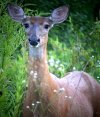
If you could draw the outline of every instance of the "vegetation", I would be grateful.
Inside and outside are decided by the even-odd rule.
[[[40,15],[47,16],[54,8],[68,3],[70,6],[70,14],[68,20],[63,23],[59,25],[57,25],[51,30],[49,34],[48,51],[48,62],[50,67],[50,71],[57,75],[59,77],[61,77],[68,72],[75,70],[83,70],[87,72],[93,76],[96,80],[100,81],[100,44],[100,21],[96,20],[97,21],[94,21],[94,17],[93,10],[96,4],[98,4],[98,1],[88,0],[87,1],[73,0],[70,3],[70,0],[63,0],[60,2],[56,0],[51,1],[49,0],[48,1],[44,0],[45,1],[37,0],[32,3],[32,1],[28,0],[28,2],[26,1],[16,1],[19,5],[23,6],[23,7],[27,13],[27,14]],[[27,68],[28,54],[27,43],[25,35],[24,30],[19,24],[12,21],[8,15],[6,7],[8,2],[13,2],[13,0],[7,0],[9,1],[3,0],[5,1],[0,1],[0,16],[1,14],[0,21],[0,55],[0,117],[20,117],[21,115],[22,110],[21,108],[23,103],[22,102],[25,91],[27,75]]]

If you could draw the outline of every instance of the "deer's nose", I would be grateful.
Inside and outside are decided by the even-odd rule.
[[[29,39],[29,43],[33,46],[37,46],[39,44],[40,40],[39,37],[38,39],[34,39],[33,41],[33,39]]]

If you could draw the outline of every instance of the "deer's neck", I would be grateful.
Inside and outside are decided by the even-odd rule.
[[[47,61],[47,59],[46,46],[37,47],[35,48],[31,46],[29,46],[29,62],[30,74],[32,74],[33,79],[35,79],[41,81],[44,79],[45,75],[48,75],[49,77],[49,71]]]
[[[26,101],[26,105],[30,105],[28,106],[32,107],[32,103],[37,103],[35,102],[40,101],[41,103],[41,105],[37,108],[35,112],[36,112],[36,116],[39,111],[39,115],[41,115],[43,117],[48,115],[48,117],[49,117],[53,116],[58,117],[58,111],[57,114],[53,115],[51,114],[53,113],[49,111],[53,109],[54,108],[58,108],[59,111],[59,106],[57,106],[59,102],[59,96],[54,93],[54,89],[55,91],[58,90],[60,88],[59,79],[53,78],[56,76],[51,75],[49,72],[47,61],[47,59],[46,46],[38,48],[34,48],[30,47],[29,50],[29,75],[30,73],[29,77],[29,81],[27,94]],[[63,94],[62,96],[64,97]],[[54,106],[53,108],[51,107]]]
[[[32,103],[36,103],[38,101],[42,102],[42,108],[44,107],[45,109],[44,110],[40,109],[39,113],[42,112],[40,113],[45,113],[44,111],[48,106],[47,107],[45,106],[52,98],[54,93],[54,89],[57,89],[58,86],[55,80],[52,78],[50,73],[49,72],[47,61],[47,59],[46,46],[41,47],[37,48],[34,48],[30,46],[29,49],[29,80],[28,78],[29,83],[28,84],[28,88],[26,97],[25,108],[28,104],[32,109]],[[38,108],[36,111],[37,112]]]
[[[29,49],[29,67],[30,77],[36,85],[37,86],[42,86],[44,87],[45,85],[45,88],[50,86],[52,89],[55,88],[56,88],[56,84],[52,77],[51,76],[49,72],[47,60],[47,57],[46,46],[42,46],[37,48],[34,48],[30,46]],[[52,87],[51,85],[52,83]]]

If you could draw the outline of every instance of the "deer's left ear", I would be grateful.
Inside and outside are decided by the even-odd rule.
[[[16,5],[16,4],[11,3],[9,4],[8,5],[8,10],[9,14],[13,20],[18,21],[16,22],[20,22],[26,17],[22,8]]]
[[[65,6],[60,7],[54,10],[51,15],[50,18],[53,22],[54,24],[59,23],[61,23],[67,19],[69,10],[69,5],[65,5]]]

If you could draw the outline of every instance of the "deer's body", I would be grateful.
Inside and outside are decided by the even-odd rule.
[[[66,19],[68,11],[68,7],[66,6],[61,7],[53,11],[52,16],[47,18],[41,17],[26,17],[23,11],[19,6],[10,4],[8,8],[10,14],[12,18],[23,23],[27,29],[26,30],[29,40],[29,71],[28,88],[24,104],[23,117],[100,117],[100,86],[91,76],[86,73],[82,71],[76,71],[68,73],[65,77],[60,79],[55,76],[49,72],[47,61],[47,51],[46,53],[47,47],[48,34],[49,28],[50,28],[54,25],[53,24],[62,22]]]
[[[29,87],[28,88],[26,101],[24,107],[24,117],[33,116],[33,112],[30,112],[26,107],[28,104],[31,108],[32,107],[32,103],[36,103],[34,102],[39,101],[41,102],[40,107],[41,109],[41,104],[42,104],[44,112],[41,112],[41,111],[37,109],[36,114],[36,116],[38,111],[38,115],[38,116],[35,117],[100,117],[100,85],[90,76],[86,73],[82,71],[76,71],[68,73],[65,77],[60,79],[50,73],[49,74],[48,66],[45,59],[41,60],[34,60],[33,58],[29,58],[32,59],[28,62],[30,62],[29,69],[30,67],[30,73],[33,71],[33,74],[30,74],[29,83]],[[39,82],[36,81],[38,80],[33,80],[36,79],[36,75],[35,78],[34,77],[34,73],[35,75],[37,71],[37,79],[39,78],[42,80]],[[34,91],[38,89],[40,91],[41,91],[40,95],[37,95]],[[63,87],[65,90],[60,91]],[[36,88],[35,86],[36,83]]]

